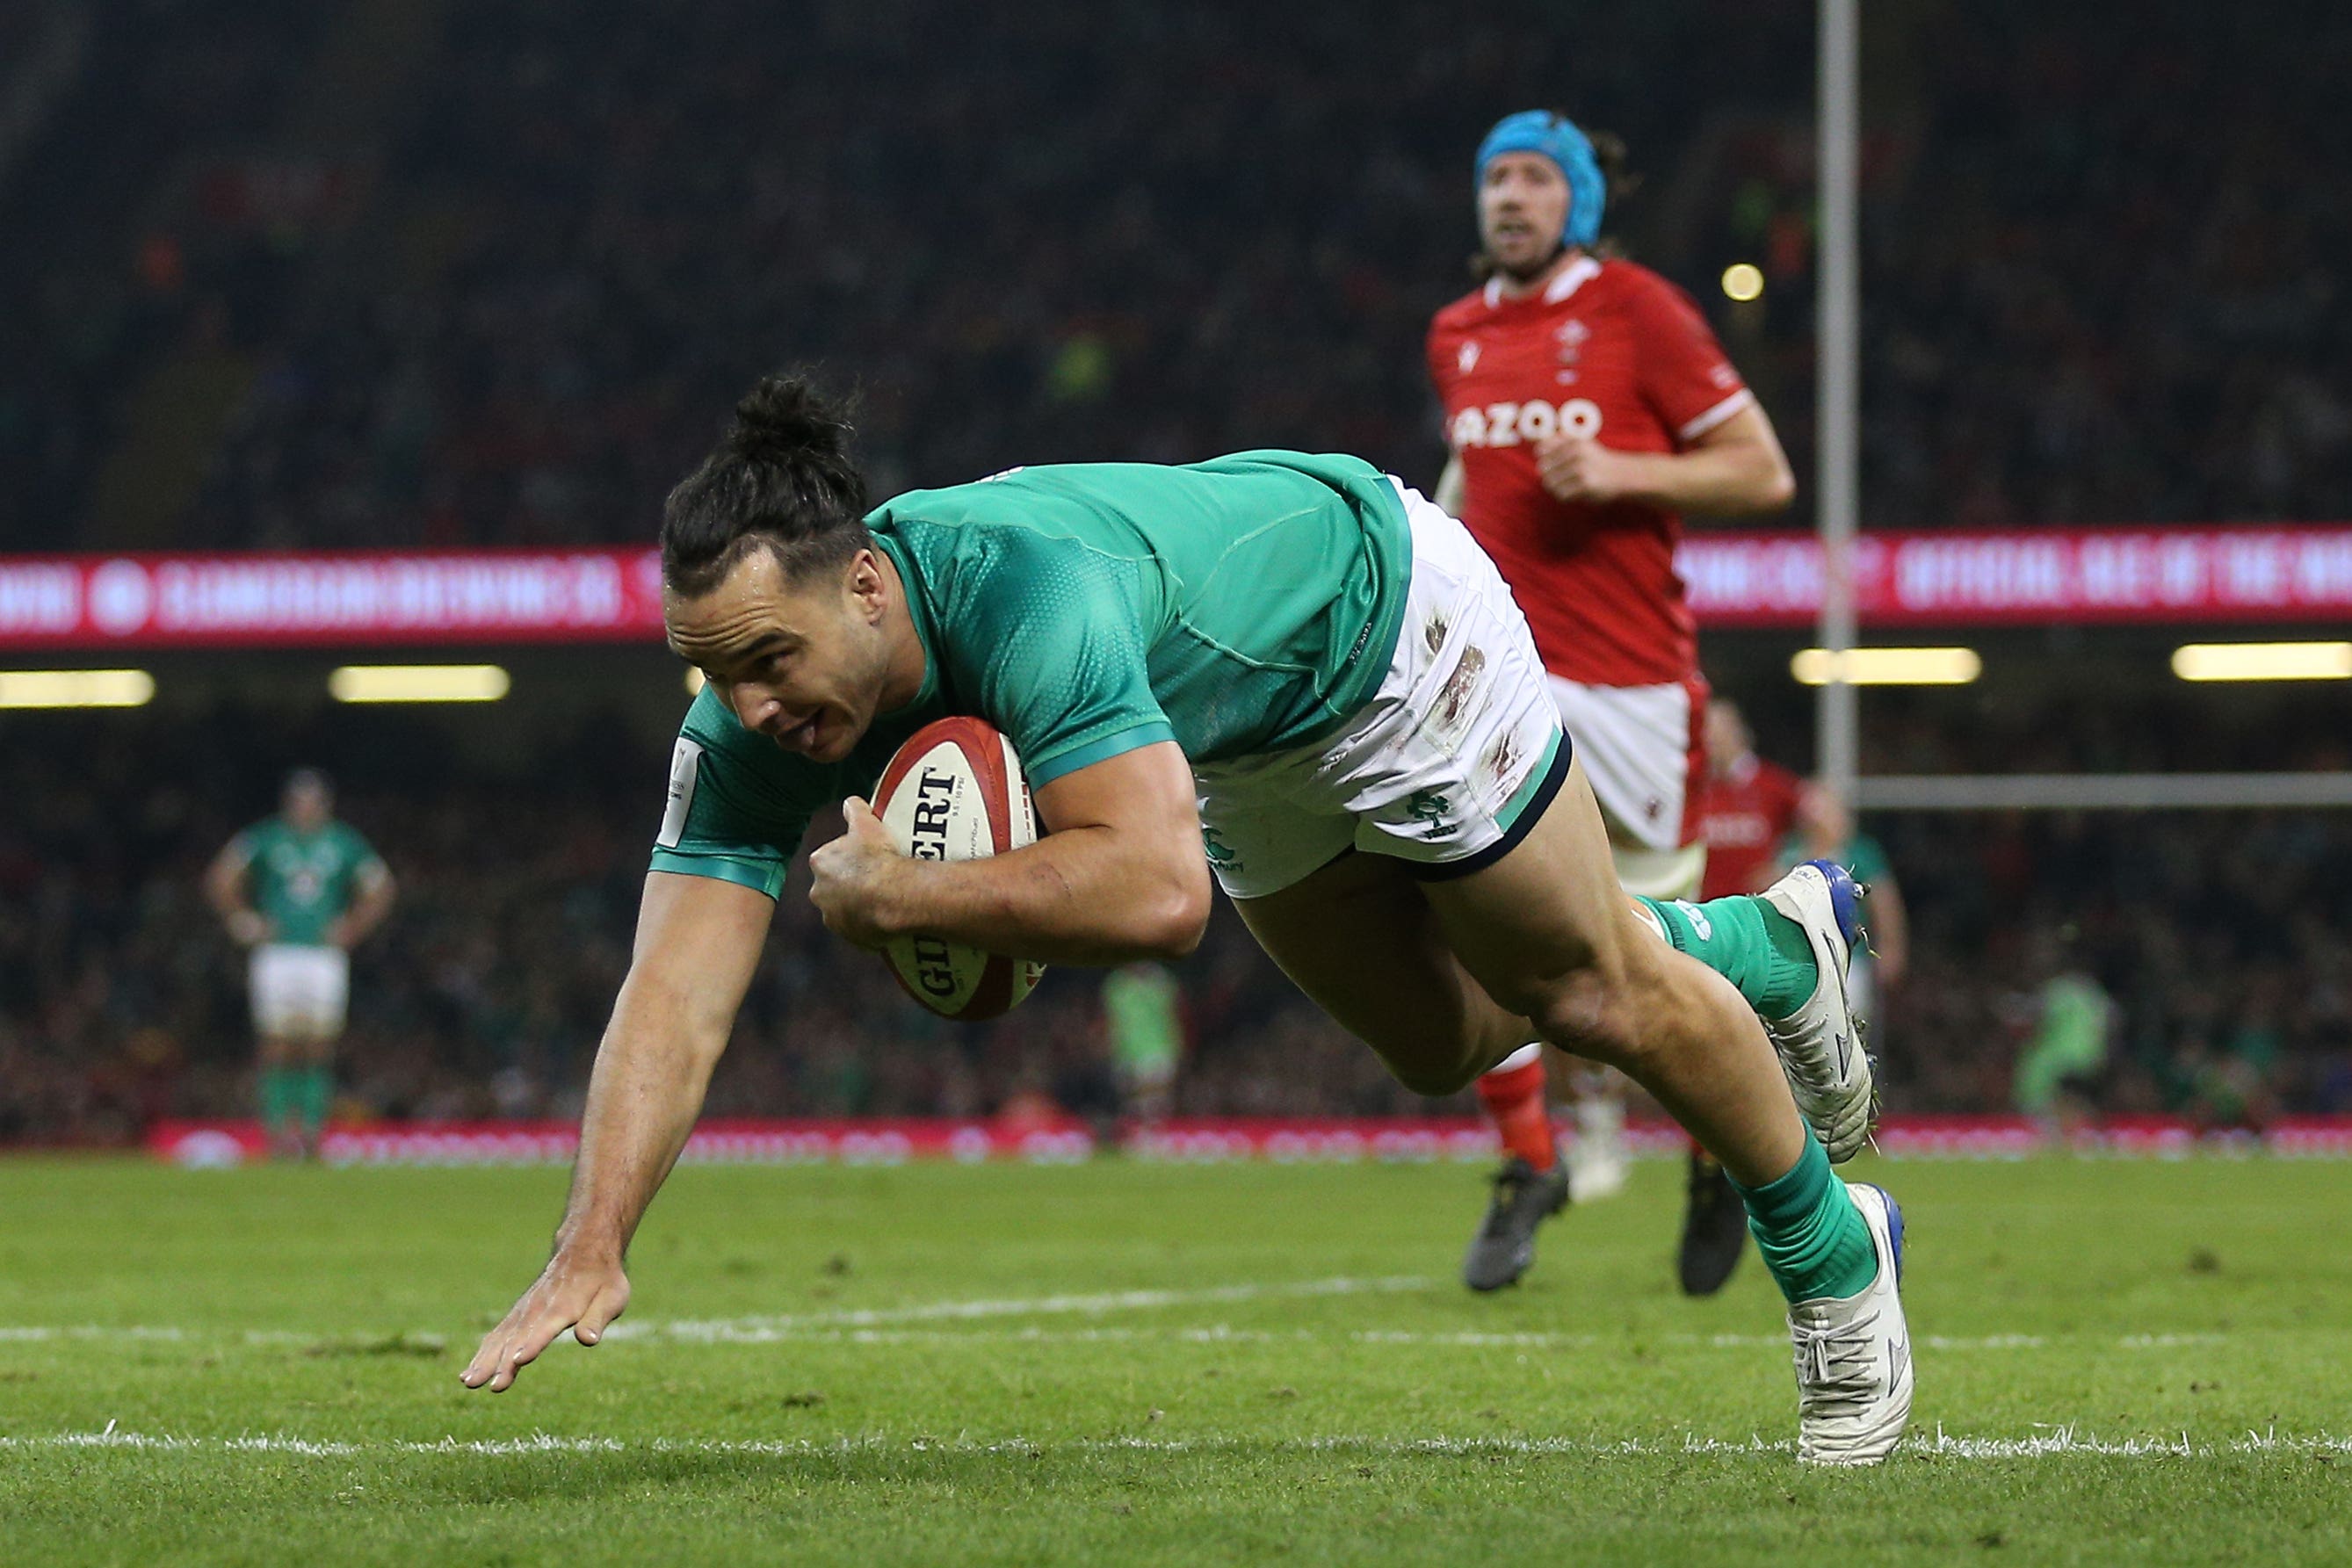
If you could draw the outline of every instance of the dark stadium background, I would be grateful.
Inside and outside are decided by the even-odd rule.
[[[0,550],[16,553],[638,544],[735,395],[761,370],[806,362],[862,392],[861,440],[880,492],[1062,458],[1184,460],[1259,444],[1356,451],[1427,486],[1443,456],[1419,349],[1428,314],[1465,286],[1471,147],[1500,112],[1546,103],[1625,135],[1647,183],[1615,226],[1632,252],[1694,293],[1765,402],[1808,488],[1812,472],[1812,5],[1762,0],[1665,6],[1320,5],[446,4],[429,0],[31,0],[0,8]],[[1886,0],[1864,30],[1863,523],[1905,530],[2345,520],[2352,510],[2347,32],[2314,3],[2223,10],[2171,0],[2116,6]],[[158,651],[145,708],[0,714],[0,1140],[129,1143],[156,1117],[236,1115],[249,1100],[241,959],[198,894],[202,865],[297,762],[325,766],[404,888],[390,927],[357,955],[345,1109],[382,1119],[571,1115],[618,977],[682,692],[676,663],[641,644],[436,649],[508,666],[512,695],[484,709],[341,707],[323,684],[350,649]],[[2352,827],[2340,812],[2042,812],[1875,815],[1916,915],[1916,971],[1885,1019],[1890,1109],[1961,1113],[2005,1108],[2020,998],[2060,930],[2123,1007],[2122,1051],[2095,1092],[2105,1110],[2238,1119],[2352,1111]],[[1864,773],[2347,769],[2346,686],[2184,687],[2165,668],[2176,629],[2050,626],[1955,632],[1985,657],[1978,685],[1864,697]],[[1089,979],[1060,973],[1019,1013],[981,1029],[929,1020],[791,894],[710,1107],[723,1114],[986,1114],[1040,1094],[1090,1114],[1110,1095]],[[1391,1113],[1424,1109],[1297,998],[1223,913],[1182,973],[1194,1044],[1177,1103],[1192,1113]],[[1779,761],[1810,763],[1813,698],[1788,674],[1797,631],[1710,632],[1705,658]],[[1741,260],[1763,269],[1763,298],[1735,306],[1716,280]]]

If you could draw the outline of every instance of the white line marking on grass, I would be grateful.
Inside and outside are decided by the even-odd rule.
[[[2159,1349],[2217,1344],[2226,1343],[2226,1336],[2217,1333],[2148,1333],[2126,1336],[2119,1343],[2123,1349]]]
[[[1368,1330],[1352,1333],[1349,1337],[1357,1343],[1449,1346],[1475,1348],[1580,1348],[1601,1344],[1602,1337],[1592,1333],[1465,1332],[1437,1332]]]
[[[1598,1441],[1573,1438],[1438,1437],[1403,1439],[1349,1435],[1261,1439],[1225,1437],[1161,1439],[1129,1437],[992,1440],[850,1437],[831,1440],[629,1439],[541,1434],[509,1439],[311,1439],[282,1434],[209,1437],[122,1431],[110,1422],[101,1432],[0,1437],[0,1451],[118,1449],[169,1453],[345,1458],[379,1455],[508,1458],[541,1455],[669,1454],[785,1458],[905,1452],[1035,1457],[1049,1453],[1297,1454],[1462,1457],[1572,1455],[1590,1457],[1711,1456],[1786,1456],[1794,1448],[1788,1439],[1728,1439],[1689,1434],[1678,1439]],[[1913,1433],[1899,1450],[1905,1458],[1976,1461],[2064,1458],[2206,1458],[2243,1455],[2332,1455],[2352,1453],[2352,1437],[2252,1432],[2227,1440],[2198,1442],[2189,1437],[2104,1438],[2084,1435],[2072,1424],[2045,1427],[2025,1438]]]
[[[1949,1436],[1939,1425],[1932,1440],[1916,1434],[1906,1439],[1906,1449],[1937,1456],[1968,1458],[2035,1458],[2074,1455],[2132,1458],[2210,1458],[2218,1455],[2284,1453],[2295,1454],[2333,1454],[2352,1452],[2352,1438],[2319,1435],[2298,1437],[2248,1431],[2243,1437],[2224,1442],[2205,1444],[2193,1442],[2185,1431],[2176,1437],[2106,1439],[2084,1436],[2072,1424],[2044,1426],[2039,1435],[2022,1439],[1990,1439]]]
[[[910,1329],[811,1329],[740,1333],[717,1341],[702,1339],[694,1343],[767,1344],[779,1343],[873,1346],[940,1345],[1073,1344],[1150,1342],[1176,1342],[1204,1344],[1308,1341],[1318,1336],[1304,1329],[1283,1333],[1217,1326],[1172,1329],[1142,1329],[1110,1327],[1057,1330],[1031,1327],[1007,1330],[978,1329],[957,1331]]]
[[[1252,1301],[1419,1291],[1435,1283],[1426,1277],[1340,1278],[1281,1284],[1250,1283],[1189,1291],[1147,1290],[1029,1298],[945,1301],[893,1308],[848,1309],[809,1313],[754,1315],[732,1318],[615,1324],[605,1335],[606,1341],[652,1335],[711,1343],[761,1343],[814,1328],[866,1328],[908,1323],[1020,1316],[1075,1314],[1099,1315],[1120,1312]]]
[[[1424,1276],[1345,1278],[1279,1283],[1246,1283],[1188,1291],[1146,1290],[1017,1299],[949,1300],[895,1308],[851,1309],[806,1313],[754,1315],[726,1319],[625,1322],[613,1325],[604,1335],[607,1342],[658,1335],[698,1343],[761,1343],[804,1335],[803,1331],[860,1328],[901,1323],[1039,1315],[1103,1315],[1118,1312],[1254,1301],[1414,1292],[1430,1289],[1437,1282]],[[80,1339],[180,1341],[240,1336],[247,1344],[338,1345],[432,1337],[406,1330],[398,1334],[359,1335],[282,1330],[214,1331],[163,1327],[87,1325],[0,1325],[0,1343]]]
[[[1238,1285],[1195,1291],[1154,1291],[1010,1300],[949,1301],[897,1308],[710,1320],[625,1322],[607,1330],[606,1342],[663,1338],[691,1344],[815,1343],[873,1346],[971,1343],[1082,1343],[1129,1341],[1171,1341],[1193,1343],[1293,1342],[1343,1337],[1356,1344],[1533,1350],[1603,1348],[1637,1343],[1628,1336],[1585,1333],[1328,1328],[1310,1326],[1275,1330],[1214,1324],[1150,1327],[892,1328],[893,1323],[954,1322],[1003,1316],[1083,1314],[1255,1300],[1419,1291],[1433,1283],[1423,1278],[1338,1279],[1291,1285]],[[91,1339],[212,1343],[226,1340],[255,1347],[298,1347],[320,1354],[404,1351],[421,1354],[445,1347],[443,1336],[420,1331],[365,1334],[278,1330],[220,1331],[88,1325],[0,1326],[0,1345]],[[2082,1346],[2087,1336],[2006,1333],[1977,1336],[1925,1335],[1917,1344],[1935,1352],[2016,1352]],[[1639,1335],[1639,1343],[1736,1350],[1786,1348],[1785,1333],[1723,1333]],[[2196,1348],[2230,1343],[2230,1336],[2216,1332],[2126,1334],[2111,1343],[2124,1350]]]
[[[1590,1333],[1370,1330],[1339,1331],[1305,1327],[1278,1331],[1217,1325],[1181,1327],[1097,1327],[1066,1330],[1030,1326],[1015,1329],[779,1328],[736,1332],[721,1336],[695,1333],[698,1343],[835,1344],[867,1346],[987,1344],[1075,1344],[1109,1343],[1261,1343],[1317,1342],[1340,1337],[1358,1345],[1517,1350],[1609,1348],[1640,1343],[1717,1349],[1787,1349],[1787,1335],[1670,1333],[1633,1338]],[[2015,1352],[2047,1348],[2049,1338],[2032,1333],[1979,1336],[1920,1336],[1919,1346],[1940,1352]],[[656,1332],[649,1326],[640,1331],[642,1336]]]

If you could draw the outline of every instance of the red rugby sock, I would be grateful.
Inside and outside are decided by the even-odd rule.
[[[1512,1066],[1511,1060],[1478,1078],[1476,1089],[1486,1112],[1497,1128],[1507,1151],[1522,1158],[1536,1171],[1548,1171],[1555,1165],[1558,1155],[1556,1138],[1548,1111],[1545,1065],[1538,1051],[1525,1061]]]

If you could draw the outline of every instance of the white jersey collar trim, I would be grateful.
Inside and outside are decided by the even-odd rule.
[[[1560,271],[1547,287],[1541,297],[1546,304],[1556,304],[1568,298],[1601,270],[1601,264],[1591,256],[1580,255]],[[1485,302],[1491,310],[1505,303],[1504,282],[1500,274],[1488,278],[1484,289]]]
[[[1545,303],[1556,304],[1567,299],[1601,270],[1601,263],[1588,255],[1580,255],[1559,272],[1544,291]]]

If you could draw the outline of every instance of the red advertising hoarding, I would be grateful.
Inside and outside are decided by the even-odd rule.
[[[0,651],[11,651],[652,641],[661,634],[657,554],[643,549],[0,557]],[[2352,524],[2268,527],[1872,532],[1857,542],[1856,588],[1863,624],[1876,629],[1979,625],[2352,622]],[[1817,615],[1823,580],[1820,546],[1810,533],[1698,532],[1685,541],[1677,559],[1703,627],[1801,629]]]
[[[2044,624],[2342,622],[2352,617],[2352,525],[2298,525],[2276,528],[2042,529],[1996,533],[1874,532],[1858,538],[1854,561],[1856,598],[1862,623],[1874,627]],[[1817,616],[1823,585],[1822,551],[1810,534],[1697,533],[1685,540],[1677,561],[1701,626],[1727,628],[1803,627]]]
[[[910,1117],[892,1119],[709,1119],[697,1126],[681,1157],[686,1163],[895,1165],[915,1160],[1076,1162],[1097,1153],[1097,1134],[1066,1116],[1017,1125],[992,1121]],[[2200,1153],[2324,1160],[2352,1157],[2352,1116],[2284,1118],[2259,1130],[2204,1131],[2172,1117],[2118,1117],[2073,1130],[2061,1140],[2021,1115],[1894,1115],[1880,1123],[1875,1145],[1892,1158],[2017,1159],[2057,1147],[2082,1156],[2179,1158]],[[1191,1164],[1263,1159],[1278,1163],[1487,1161],[1498,1153],[1492,1126],[1475,1117],[1347,1118],[1209,1117],[1176,1119],[1134,1134],[1121,1147],[1129,1158]],[[577,1153],[577,1124],[557,1121],[336,1125],[322,1139],[321,1155],[333,1165],[476,1166],[563,1164]],[[148,1129],[146,1146],[154,1157],[194,1168],[230,1166],[268,1158],[268,1140],[256,1122],[170,1122]],[[1639,1156],[1678,1158],[1688,1146],[1684,1134],[1662,1121],[1630,1124],[1627,1141]]]
[[[659,557],[650,549],[599,550],[91,556],[0,559],[0,647],[16,651],[288,646],[407,645],[478,643],[645,641],[661,636]]]

